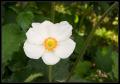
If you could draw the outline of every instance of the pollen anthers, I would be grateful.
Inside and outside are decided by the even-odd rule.
[[[45,49],[49,51],[53,51],[54,49],[55,47],[56,49],[57,44],[57,40],[55,38],[49,37],[46,39],[45,39],[44,43]]]

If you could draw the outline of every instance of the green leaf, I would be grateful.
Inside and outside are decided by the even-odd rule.
[[[48,82],[48,66],[43,62],[41,58],[39,59],[34,60],[36,59],[30,59],[27,66],[30,67],[32,72],[39,72],[43,74],[43,76],[38,79],[35,79],[34,83],[35,82]]]
[[[47,75],[46,71],[47,72],[48,71],[47,68],[46,64],[43,62],[41,58],[39,59],[34,60],[36,59],[30,59],[28,63],[28,66],[32,68],[30,69],[33,69],[35,71],[41,72],[46,74]],[[38,67],[39,66],[41,67]]]
[[[22,5],[22,9],[20,10],[25,11],[33,11],[31,12],[37,11],[37,6],[36,2],[26,2]]]
[[[88,61],[82,61],[84,62],[80,61],[75,70],[75,74],[80,75],[78,76],[83,77],[89,74],[91,66],[91,63]]]
[[[17,51],[19,48],[20,44],[24,41],[24,37],[25,37],[23,33],[24,32],[21,32],[19,27],[15,24],[7,24],[3,26],[2,31],[2,49],[3,47],[2,52],[2,57],[3,61],[2,59],[3,63],[5,63],[6,64],[8,60],[11,60],[12,58],[12,56],[13,52]]]
[[[64,81],[67,76],[69,73],[68,69],[69,71],[69,60],[67,59],[63,59],[65,60],[62,60],[51,68],[54,70],[52,71],[53,75],[52,75],[54,80],[57,81]]]
[[[19,51],[18,51],[14,53],[13,52],[12,58],[11,62],[10,60],[8,66],[11,71],[13,72],[21,70],[26,67],[29,59],[28,58],[25,54],[24,50],[23,49],[23,44],[22,44],[19,49]]]
[[[16,12],[15,12],[12,10],[11,9],[8,5],[8,7],[3,6],[2,9],[3,7],[2,14],[3,20],[3,24],[14,23],[16,22],[16,14],[17,16]]]
[[[105,11],[106,10],[109,8],[109,3],[107,2],[102,2],[97,4],[101,5],[100,6],[101,10]]]
[[[111,60],[112,48],[110,47],[102,47],[104,48],[99,48],[96,53],[95,61],[97,68],[98,68],[106,72],[110,72],[112,69],[112,58]]]
[[[23,12],[19,13],[16,19],[17,22],[20,27],[25,31],[28,29],[29,29],[31,23],[32,23],[34,16],[32,12],[28,11],[27,12]]]
[[[44,76],[40,73],[33,73],[35,74],[31,74],[24,82],[30,82],[39,77]]]
[[[112,55],[113,64],[112,67],[112,71],[114,75],[114,76],[118,81],[118,53],[117,52],[113,52]]]
[[[31,67],[28,67],[28,66],[20,70],[13,72],[11,76],[10,77],[8,82],[22,82],[32,73],[36,73],[32,71]]]
[[[69,68],[69,63],[68,59],[64,59],[66,60],[62,60],[58,63],[52,67],[52,76],[53,80],[57,81],[61,81],[65,79],[67,76],[69,72],[68,70]],[[48,66],[43,62],[41,58],[38,60],[31,60],[28,62],[28,66],[31,67],[31,70],[37,72],[41,72],[43,75],[44,76],[40,78],[35,81],[36,83],[36,81],[39,82],[47,82],[48,80]],[[62,75],[60,74],[63,73]]]
[[[75,15],[74,23],[78,23],[79,20],[79,16],[77,15]]]
[[[74,75],[73,75],[69,81],[70,82],[89,82],[91,81],[85,80],[85,79],[80,77],[80,76],[76,74]]]
[[[81,36],[77,35],[74,35],[74,41],[76,42],[76,46],[74,52],[78,53],[79,55],[81,53],[81,49],[82,49],[84,44],[84,40]]]
[[[16,71],[13,71],[12,75],[10,76],[12,77],[10,77],[8,82],[25,82],[23,81],[28,82],[30,81],[35,82],[46,82],[47,80],[47,76],[46,78],[47,73],[46,69],[47,70],[45,66],[40,59],[36,60],[32,59],[34,60],[30,60],[28,61],[26,66],[23,65],[24,67],[20,66],[20,67],[16,67],[16,70],[15,68]],[[33,77],[31,77],[31,75],[32,73]],[[36,78],[41,77],[38,79]],[[22,67],[23,68],[19,68],[21,67]],[[40,74],[37,74],[38,73]]]
[[[47,71],[45,70],[47,70],[43,63],[42,63],[40,59],[36,60],[32,59],[34,60],[30,60],[28,61],[28,65],[27,65],[24,67],[20,68],[16,67],[16,71],[13,71],[12,75],[10,76],[12,77],[10,77],[8,82],[32,82],[30,81],[35,82],[46,82],[47,80]],[[41,77],[38,79],[36,78]]]
[[[42,22],[46,20],[50,20],[50,18],[46,17],[41,14],[37,15],[35,15],[34,23],[35,22]]]

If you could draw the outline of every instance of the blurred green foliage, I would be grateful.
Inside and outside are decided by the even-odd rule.
[[[48,68],[43,62],[41,59],[37,60],[33,60],[26,57],[24,52],[23,49],[23,44],[26,38],[25,34],[27,30],[31,27],[31,23],[34,22],[43,22],[44,20],[48,20],[52,21],[54,18],[54,23],[62,21],[68,21],[73,27],[73,33],[72,38],[76,43],[76,47],[72,55],[68,59],[62,60],[57,64],[53,67],[52,76],[53,74],[53,82],[64,82],[68,74],[69,74],[74,62],[75,62],[77,57],[80,55],[82,48],[87,36],[88,36],[94,26],[103,13],[114,3],[112,2],[69,2],[59,1],[54,3],[54,6],[52,3],[54,2],[33,2],[35,1],[27,2],[22,2],[18,1],[16,2],[2,2],[2,56],[2,82],[48,82]],[[85,54],[84,55],[82,60],[80,60],[75,70],[73,75],[69,81],[74,82],[117,82],[118,80],[118,26],[118,7],[116,4],[116,7],[107,14],[101,23],[101,24],[97,29],[94,34],[94,37],[89,46]]]

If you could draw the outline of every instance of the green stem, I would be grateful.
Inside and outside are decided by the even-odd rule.
[[[83,23],[85,16],[89,14],[91,6],[85,10],[84,14],[83,14],[79,24],[80,24],[78,28],[80,28]]]
[[[54,22],[55,12],[54,8],[55,2],[52,2],[51,7],[51,18],[52,22]]]
[[[51,19],[53,23],[54,21],[55,13],[54,8],[55,2],[52,2],[51,5]],[[49,82],[52,82],[52,66],[50,64],[49,66],[48,69],[49,67],[48,72],[48,76]]]
[[[48,71],[49,69],[48,73],[49,72],[48,78],[50,83],[51,81],[52,83],[52,66],[47,67],[49,68]]]
[[[54,8],[55,2],[51,2],[51,19],[53,23],[54,21],[55,13]],[[52,66],[50,65],[47,67],[49,68],[48,71],[48,76],[49,82],[52,82]]]
[[[87,40],[85,42],[81,52],[80,56],[77,57],[77,59],[74,64],[70,72],[70,73],[66,79],[66,81],[70,81],[69,80],[73,74],[74,71],[76,67],[79,62],[79,60],[83,58],[84,55],[86,50],[87,50],[87,48],[89,45],[94,35],[94,33],[97,28],[100,24],[104,18],[108,13],[109,11],[110,13],[111,9],[115,7],[117,3],[116,1],[110,8],[106,10],[100,19],[95,26],[94,26],[89,35],[87,38]]]

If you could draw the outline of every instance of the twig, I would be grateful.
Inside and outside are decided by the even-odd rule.
[[[110,8],[106,10],[102,16],[97,23],[93,28],[90,33],[88,37],[87,36],[87,40],[86,40],[81,52],[80,57],[79,55],[73,66],[70,72],[70,73],[66,79],[66,81],[70,81],[69,80],[73,74],[74,71],[76,67],[79,62],[80,59],[83,58],[84,55],[86,50],[87,50],[87,46],[88,47],[90,42],[92,39],[94,35],[94,33],[97,28],[100,24],[104,18],[110,11],[111,10],[117,5],[117,2],[115,2]]]

